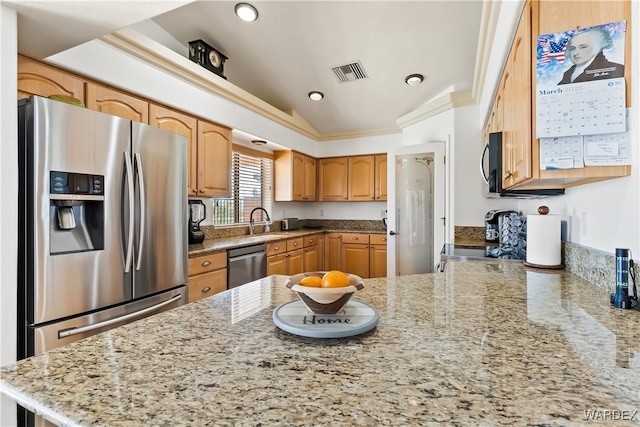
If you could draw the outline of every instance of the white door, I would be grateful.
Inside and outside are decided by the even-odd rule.
[[[446,191],[445,142],[436,142],[423,144],[399,147],[389,154],[388,171],[388,235],[388,276],[426,273],[433,272],[439,261],[439,254],[445,240],[445,195]]]

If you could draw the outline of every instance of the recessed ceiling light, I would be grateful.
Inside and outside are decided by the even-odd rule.
[[[252,22],[258,19],[258,12],[255,7],[250,4],[246,3],[238,3],[235,7],[235,12],[238,17],[242,20],[246,22]]]
[[[255,145],[263,145],[267,144],[267,141],[263,140],[252,140],[251,142]]]
[[[406,84],[410,85],[411,86],[419,85],[424,79],[423,75],[419,74],[412,74],[408,76],[405,79]]]
[[[324,94],[321,92],[317,91],[313,91],[308,93],[308,95],[311,100],[315,101],[319,101],[323,99],[324,98]]]

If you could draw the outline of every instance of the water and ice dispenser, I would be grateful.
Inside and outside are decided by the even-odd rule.
[[[60,254],[104,249],[104,176],[55,171],[50,172],[50,205],[49,209],[50,225],[50,254]]]

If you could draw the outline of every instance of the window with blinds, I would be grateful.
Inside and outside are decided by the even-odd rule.
[[[268,154],[252,150],[244,150],[234,147],[232,154],[232,164],[231,181],[232,193],[230,198],[217,198],[213,200],[213,217],[214,225],[224,225],[245,224],[249,222],[251,211],[258,206],[267,210],[272,217],[272,205],[273,161]],[[256,211],[253,217],[256,222],[265,221],[266,217],[263,211]]]

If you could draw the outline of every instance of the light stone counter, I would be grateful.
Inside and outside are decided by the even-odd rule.
[[[614,425],[638,425],[640,404],[640,312],[610,308],[607,292],[565,271],[530,271],[518,263],[493,264],[449,262],[444,273],[364,280],[365,288],[354,297],[378,308],[381,316],[377,328],[361,336],[338,339],[302,338],[277,329],[271,317],[274,307],[298,297],[284,285],[285,276],[272,276],[45,353],[0,370],[0,391],[58,424],[73,426],[330,426],[503,425],[611,425],[613,417],[621,418]]]

